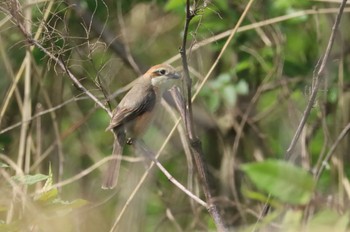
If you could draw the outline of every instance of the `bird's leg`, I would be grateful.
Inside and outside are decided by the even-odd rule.
[[[131,137],[127,138],[126,143],[126,144],[131,145],[133,144],[133,140]]]

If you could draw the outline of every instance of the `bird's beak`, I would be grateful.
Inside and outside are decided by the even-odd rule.
[[[177,72],[173,72],[175,73],[171,73],[169,76],[169,78],[176,79],[180,79],[181,78],[181,74]]]

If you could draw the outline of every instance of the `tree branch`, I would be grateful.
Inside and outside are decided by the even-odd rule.
[[[327,154],[323,160],[317,168],[316,166],[316,173],[315,180],[318,181],[322,173],[332,156],[334,152],[338,145],[342,140],[348,134],[350,130],[350,123],[348,123],[341,132],[334,143],[331,147]]]
[[[134,140],[132,145],[138,150],[141,151],[143,155],[155,163],[155,164],[166,177],[171,182],[176,186],[182,191],[198,203],[205,207],[208,207],[206,203],[190,191],[174,178],[166,169],[156,158],[154,153],[144,144],[142,140],[136,140],[138,139]]]
[[[313,82],[311,94],[309,100],[297,129],[287,150],[286,159],[290,158],[292,154],[296,144],[304,127],[312,109],[315,103],[316,98],[321,82],[324,78],[324,69],[328,61],[331,50],[334,43],[337,30],[339,26],[340,22],[347,0],[343,0],[340,6],[338,14],[337,14],[335,22],[332,28],[332,32],[330,36],[326,50],[323,56],[316,65],[313,74],[314,74],[313,78]]]
[[[100,20],[95,17],[89,12],[82,8],[79,1],[71,0],[65,0],[66,4],[71,7],[75,11],[77,15],[81,17],[83,21],[86,25],[90,25],[92,30],[116,53],[127,66],[131,67],[136,74],[141,75],[144,71],[148,68],[133,56],[132,62],[129,58],[130,54],[128,54],[127,50],[124,44],[116,38],[116,36],[107,28],[105,26]]]
[[[100,107],[106,111],[110,117],[112,117],[112,113],[101,101],[82,85],[78,79],[68,68],[64,62],[61,58],[51,53],[36,40],[32,36],[25,28],[23,23],[24,21],[22,16],[20,3],[16,0],[11,0],[7,5],[8,9],[7,9],[13,18],[13,20],[16,25],[24,36],[28,45],[33,45],[46,54],[50,58],[56,62],[63,71],[65,71],[68,76],[74,84],[76,88],[83,92],[91,99]]]
[[[185,109],[183,117],[184,117],[184,121],[188,138],[190,142],[191,153],[195,162],[196,167],[199,179],[202,185],[203,191],[208,204],[207,209],[214,220],[218,231],[226,231],[226,229],[217,207],[214,203],[209,185],[207,168],[203,158],[203,152],[201,142],[197,137],[195,133],[193,120],[192,105],[191,99],[192,99],[191,89],[192,85],[192,81],[189,74],[189,70],[187,60],[187,55],[186,50],[189,25],[192,19],[196,14],[197,8],[191,9],[190,6],[190,1],[188,0],[186,2],[186,18],[184,26],[184,34],[180,51],[183,68],[183,87],[185,94]]]

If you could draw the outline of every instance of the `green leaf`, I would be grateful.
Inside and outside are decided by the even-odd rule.
[[[36,183],[47,179],[48,177],[47,175],[39,174],[34,174],[36,175],[32,175],[16,176],[12,177],[14,180],[27,185],[31,185]]]
[[[272,9],[285,11],[289,11],[293,9],[294,8],[301,8],[305,7],[310,4],[308,1],[298,0],[274,0],[272,4]]]
[[[235,105],[237,99],[237,95],[236,91],[235,86],[231,85],[226,85],[228,86],[225,86],[222,93],[224,97],[225,102],[230,106],[231,106],[231,107]]]
[[[338,99],[339,91],[338,85],[337,87],[329,88],[327,92],[328,92],[328,99],[330,103],[336,103]]]
[[[49,168],[49,172],[48,177],[45,183],[43,189],[42,187],[42,191],[46,191],[45,192],[50,190],[53,183],[53,175],[51,165],[51,164],[50,162]]]
[[[263,162],[246,164],[241,167],[243,171],[247,174],[254,184],[260,189],[268,193],[284,202],[292,204],[305,204],[309,202],[313,193],[314,187],[315,185],[312,176],[306,171],[302,169],[284,161],[276,160],[268,160]]]
[[[58,199],[57,199],[53,202],[56,204],[62,205],[64,208],[68,209],[72,209],[81,207],[87,205],[89,202],[87,200],[81,199],[76,199],[72,201],[65,201]]]
[[[78,199],[71,201],[64,201],[60,199],[57,199],[53,200],[52,204],[46,206],[48,207],[52,210],[56,211],[56,213],[59,213],[63,215],[70,212],[74,209],[79,208],[88,204],[89,202],[83,199]]]
[[[240,80],[236,85],[235,87],[237,94],[245,95],[249,93],[249,88],[248,83],[244,80]]]
[[[39,195],[36,199],[38,201],[46,202],[51,201],[57,197],[58,195],[58,190],[55,188],[54,188]]]
[[[220,74],[215,81],[216,82],[218,83],[218,86],[225,86],[227,84],[231,83],[232,79],[231,81],[231,75],[228,73],[222,73],[224,74]]]
[[[11,232],[20,231],[20,227],[18,221],[7,224],[7,223],[1,220],[0,221],[0,231],[3,232],[1,231]]]
[[[263,203],[267,203],[273,207],[278,208],[281,204],[272,198],[266,195],[259,192],[252,191],[246,188],[242,188],[241,190],[243,195],[248,198],[251,199],[259,201]]]
[[[208,100],[207,103],[209,108],[211,112],[214,112],[219,108],[220,104],[220,98],[219,94],[213,94],[210,96],[208,96]]]
[[[44,52],[36,47],[35,46],[32,52],[32,54],[36,62],[36,64],[41,65],[45,64],[44,63],[43,60],[45,57],[46,56]]]
[[[246,70],[249,70],[251,66],[251,64],[249,60],[244,60],[240,62],[234,67],[234,71],[238,73],[239,72]]]
[[[10,166],[4,163],[0,162],[0,168],[8,168]]]
[[[302,211],[298,210],[288,210],[285,214],[283,218],[283,221],[281,227],[281,231],[292,232],[298,231],[302,231],[301,226],[302,218],[303,214]]]
[[[265,215],[267,216],[262,217],[261,220],[258,220],[252,224],[247,226],[243,230],[239,230],[240,232],[244,232],[261,231],[271,231],[271,223],[276,222],[277,218],[280,218],[281,213],[279,210],[275,210]]]
[[[310,221],[308,224],[308,230],[306,231],[330,231],[343,232],[347,231],[347,227],[349,224],[349,212],[345,213],[344,215],[340,215],[340,214],[334,211],[327,209],[317,213]]]
[[[51,201],[47,202],[42,202],[42,209],[51,214],[62,216],[66,215],[74,210],[74,209],[79,208],[88,204],[89,202],[83,199],[78,199],[71,201],[65,201],[58,198],[56,198]]]
[[[172,0],[168,1],[168,2],[165,7],[165,10],[169,11],[174,10],[181,8],[183,8],[184,11],[185,9],[185,4],[183,0]]]

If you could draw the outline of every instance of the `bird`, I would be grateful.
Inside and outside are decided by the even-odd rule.
[[[111,119],[106,131],[113,130],[115,136],[112,156],[116,158],[109,161],[102,185],[102,189],[113,189],[117,184],[120,165],[120,156],[122,155],[124,144],[131,144],[134,139],[141,138],[151,123],[157,108],[159,107],[162,96],[164,92],[174,86],[181,75],[175,68],[168,64],[159,64],[152,67],[145,73],[142,76],[135,80],[135,83],[122,99],[115,109],[113,110]]]

